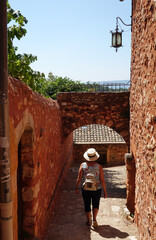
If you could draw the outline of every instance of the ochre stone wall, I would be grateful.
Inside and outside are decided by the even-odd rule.
[[[104,166],[114,166],[123,165],[125,164],[125,160],[124,155],[128,152],[128,148],[126,144],[119,144],[115,143],[117,144],[74,144],[74,161],[75,161],[80,163],[86,160],[83,157],[84,152],[89,148],[95,148],[99,154],[100,156],[98,162]]]
[[[91,93],[87,92],[73,93],[59,93],[57,97],[58,103],[62,112],[64,133],[68,135],[74,130],[82,126],[92,124],[101,124],[110,127],[117,132],[123,137],[129,147],[129,92],[120,92],[116,93],[112,92],[108,93],[104,92]]]
[[[133,154],[127,153],[125,155],[125,160],[127,176],[126,182],[127,194],[126,204],[128,209],[130,212],[130,213],[134,215],[135,209],[135,180],[136,168],[135,161],[132,155]]]
[[[155,201],[156,193],[156,1],[152,0],[133,0],[132,48],[131,71],[131,83],[130,106],[130,113],[131,119],[130,124],[131,146],[131,150],[135,160],[136,166],[135,198],[135,217],[139,232],[139,240],[154,240],[156,236],[156,218],[155,219],[156,211],[156,199]]]
[[[11,172],[13,211],[13,220],[14,240],[18,240],[18,217],[17,213],[19,204],[18,203],[18,199],[22,198],[23,224],[23,228],[26,234],[28,233],[39,238],[41,238],[47,223],[49,215],[53,210],[57,197],[57,191],[55,191],[56,186],[60,186],[65,177],[73,157],[72,146],[73,142],[73,138],[72,134],[64,137],[62,129],[62,121],[61,114],[58,103],[51,99],[47,99],[34,92],[22,82],[10,77],[9,83],[10,133]],[[57,183],[62,172],[63,178]],[[21,179],[20,186],[17,177]],[[52,195],[56,192],[55,197]]]

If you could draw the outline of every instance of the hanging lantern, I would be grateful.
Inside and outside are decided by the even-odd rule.
[[[116,20],[116,28],[114,32],[112,31],[111,30],[112,36],[112,46],[110,46],[116,48],[116,53],[118,49],[118,48],[122,46],[122,34],[123,30],[121,28],[121,31],[119,31],[118,24],[118,19],[126,26],[131,26],[131,24],[125,24],[121,18],[119,17],[117,17]]]
[[[116,48],[116,52],[118,48],[122,46],[122,31],[120,32],[119,33],[118,29],[116,29],[115,32],[111,32],[112,34],[112,47]]]

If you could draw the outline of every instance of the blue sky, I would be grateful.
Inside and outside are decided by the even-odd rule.
[[[127,24],[129,24],[131,20],[131,0],[126,0],[122,2],[118,0],[34,0],[9,0],[11,7],[15,10],[20,10],[23,15],[27,18],[28,22],[26,26],[27,32],[26,36],[19,41],[13,42],[17,46],[20,53],[31,53],[37,56],[38,60],[32,64],[32,69],[45,73],[47,78],[49,72],[51,72],[55,75],[64,77],[67,76],[73,80],[88,81],[101,81],[124,80],[130,80],[131,35],[130,27],[126,27],[120,22],[121,29],[124,29],[123,36],[123,43],[124,47],[119,48],[117,53],[115,49],[110,47],[111,43],[111,37],[110,30],[115,30],[116,24],[116,17],[119,16]]]

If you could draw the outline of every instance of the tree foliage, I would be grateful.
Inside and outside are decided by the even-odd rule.
[[[55,76],[50,72],[48,76],[48,83],[47,87],[45,91],[46,91],[46,95],[47,95],[53,98],[54,99],[56,99],[57,93],[60,92],[74,92],[85,91],[87,90],[86,85],[85,83],[81,83],[80,81],[74,81],[67,77],[61,77]]]
[[[10,5],[8,1],[7,4],[7,8],[8,28],[8,67],[9,75],[21,80],[31,87],[33,90],[38,91],[43,94],[43,90],[39,88],[44,84],[42,84],[45,78],[44,74],[33,70],[30,65],[35,61],[37,60],[37,57],[32,55],[33,54],[25,54],[27,53],[21,54],[17,53],[18,48],[17,47],[13,45],[13,41],[15,38],[19,40],[26,35],[27,31],[26,32],[25,25],[27,24],[28,20],[18,11],[13,10]]]

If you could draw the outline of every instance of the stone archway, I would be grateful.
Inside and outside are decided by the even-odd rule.
[[[19,142],[18,149],[18,162],[17,179],[18,201],[18,209],[17,213],[18,219],[18,240],[22,240],[26,238],[33,237],[35,234],[35,213],[37,212],[37,208],[34,200],[34,196],[36,188],[36,185],[34,185],[35,181],[36,173],[34,165],[33,152],[33,130],[30,126],[26,127],[21,138]]]
[[[112,129],[104,125],[98,124],[89,124],[91,125],[86,125],[82,127],[80,127],[73,131],[74,151],[74,159],[79,162],[83,161],[83,153],[89,148],[95,148],[98,152],[100,156],[98,163],[99,163],[104,166],[112,166],[123,165],[125,164],[125,160],[124,156],[127,152],[128,150],[128,146],[122,136],[118,133]]]
[[[129,104],[129,91],[125,92],[97,92],[93,93],[85,92],[80,92],[76,93],[74,92],[58,93],[57,99],[62,115],[63,133],[68,136],[71,132],[80,127],[91,124],[99,124],[107,126],[111,128],[117,132],[123,137],[127,144],[129,149],[130,142],[129,123],[130,119],[129,110],[130,109]]]

